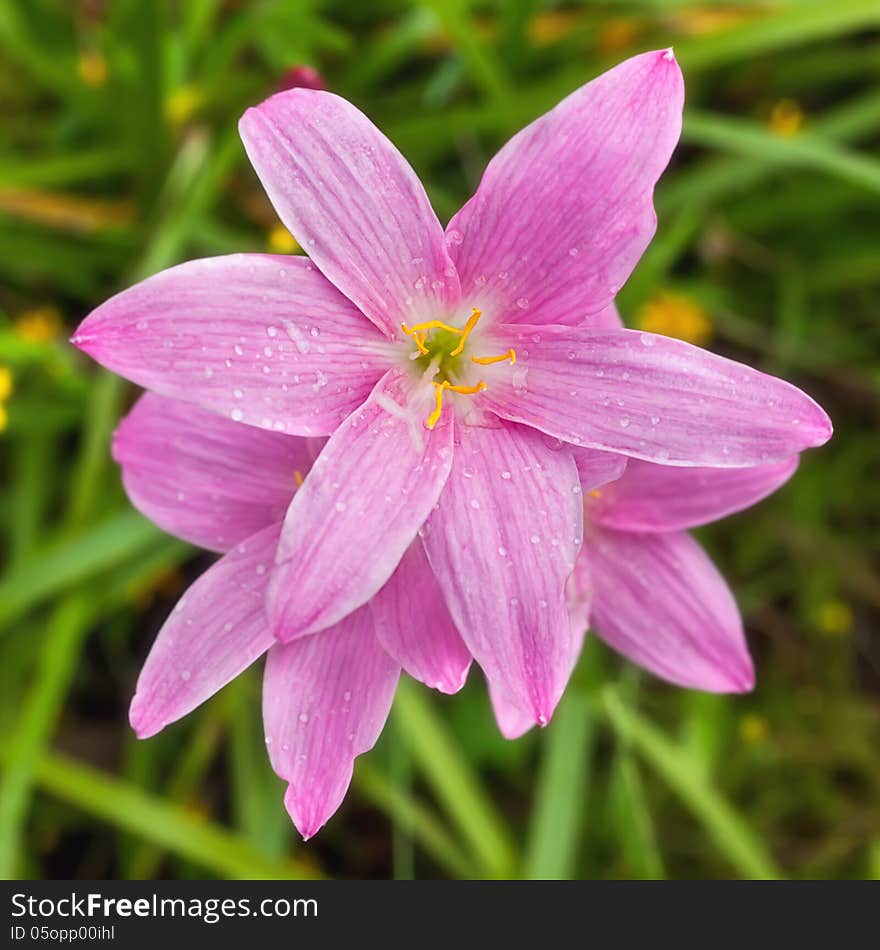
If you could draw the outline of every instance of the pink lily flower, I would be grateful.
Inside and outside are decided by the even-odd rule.
[[[754,688],[754,670],[734,597],[710,558],[687,531],[745,509],[773,493],[791,477],[799,464],[797,456],[771,464],[741,469],[669,467],[631,459],[618,478],[601,488],[584,490],[585,539],[570,584],[581,599],[574,603],[573,627],[586,632],[587,624],[580,623],[585,609],[589,614],[589,628],[613,649],[646,670],[676,685],[709,692],[742,693]],[[490,693],[498,727],[506,738],[517,738],[534,725],[533,718],[495,689]],[[577,450],[576,459],[586,461],[588,477],[595,467],[589,450]]]
[[[245,114],[239,126],[249,156],[281,219],[311,259],[241,254],[173,267],[112,298],[86,318],[73,341],[102,364],[146,387],[263,429],[330,438],[286,514],[267,595],[278,639],[291,640],[335,625],[366,603],[388,580],[417,534],[457,629],[494,687],[541,724],[547,722],[565,686],[576,645],[564,595],[581,543],[581,487],[572,446],[589,447],[671,465],[741,467],[784,459],[827,440],[832,426],[820,407],[791,385],[679,341],[617,328],[603,317],[656,230],[652,193],[679,137],[683,96],[681,71],[669,50],[635,56],[584,86],[511,139],[490,163],[475,195],[442,230],[418,179],[395,148],[356,107],[328,92],[300,89],[280,93]]]
[[[290,784],[284,800],[293,821],[305,838],[312,836],[338,808],[350,783],[354,758],[374,746],[390,709],[401,667],[416,678],[446,693],[456,692],[464,683],[472,660],[452,622],[420,545],[411,545],[388,584],[370,602],[323,632],[282,645],[273,638],[263,602],[284,513],[319,451],[323,440],[292,437],[243,425],[177,401],[146,393],[116,430],[113,449],[129,499],[144,514],[171,534],[224,555],[183,594],[159,633],[139,677],[130,712],[130,723],[140,739],[151,737],[198,706],[268,651],[263,700],[267,747],[274,770]]]

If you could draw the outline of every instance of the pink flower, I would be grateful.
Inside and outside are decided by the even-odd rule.
[[[387,718],[401,668],[445,693],[458,691],[465,681],[471,659],[453,624],[419,545],[411,545],[391,579],[371,602],[320,633],[283,645],[274,640],[264,609],[265,592],[284,513],[323,441],[297,438],[242,425],[156,394],[145,394],[119,426],[112,446],[128,495],[137,508],[171,534],[224,554],[181,598],[161,630],[140,675],[130,711],[131,724],[140,738],[152,736],[202,703],[268,650],[264,686],[264,717],[268,750],[274,770],[290,784],[284,800],[294,823],[306,839],[315,833],[337,809],[350,783],[354,758],[373,746]]]
[[[672,465],[740,467],[781,460],[829,438],[829,418],[809,397],[786,383],[676,340],[617,328],[607,317],[609,306],[655,232],[652,191],[680,135],[683,80],[670,50],[635,56],[580,89],[508,142],[489,165],[477,192],[443,231],[415,174],[389,141],[351,104],[328,92],[299,89],[280,93],[245,114],[239,126],[248,154],[282,220],[311,258],[238,255],[183,264],[155,276],[106,302],[86,319],[73,341],[106,366],[149,388],[260,428],[330,439],[286,514],[267,597],[276,635],[285,642],[335,625],[364,604],[387,582],[417,533],[456,626],[494,687],[541,724],[549,719],[567,680],[576,643],[566,608],[565,589],[581,544],[582,502],[572,446],[590,447]]]
[[[587,626],[611,647],[646,670],[677,685],[709,692],[746,692],[754,687],[754,672],[736,603],[727,585],[708,556],[686,531],[749,507],[771,494],[791,477],[799,463],[796,457],[776,463],[741,469],[681,468],[628,459],[620,475],[597,490],[584,485],[585,538],[571,581],[573,626],[583,634]],[[495,689],[491,695],[499,729],[508,738],[516,738],[533,726],[531,717]],[[595,471],[595,452],[576,449],[576,457],[590,479]],[[590,624],[580,622],[587,612]]]

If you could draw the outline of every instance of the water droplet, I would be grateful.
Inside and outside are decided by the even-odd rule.
[[[236,355],[241,356],[243,356],[243,350],[241,346],[237,344],[234,347],[234,351]]]
[[[233,409],[230,414],[232,420],[237,422],[242,420],[244,415],[240,409]]]
[[[184,670],[180,673],[181,677],[184,681],[188,681],[191,677],[191,672],[188,670]]]
[[[465,467],[462,471],[462,476],[469,479],[474,477],[475,472],[472,467]]]
[[[305,724],[309,722],[309,717],[307,713],[303,712],[304,713],[300,713],[298,718],[301,723]]]
[[[630,424],[630,418],[625,416],[620,418],[619,423],[622,428],[627,428]]]
[[[346,503],[342,501],[337,501],[334,506],[336,511],[341,513],[345,511],[347,507]]]
[[[530,542],[533,544],[538,544],[541,540],[539,536],[535,534],[533,534],[530,538]]]
[[[568,252],[570,256],[575,257],[579,254],[579,251],[577,247],[571,247]]]
[[[504,558],[507,554],[507,549],[503,546],[499,546],[497,550],[499,555]]]
[[[527,309],[529,306],[529,302],[528,298],[524,297],[517,298],[516,305],[521,309]]]
[[[512,477],[511,471],[505,470],[500,473],[501,474],[501,478],[505,480],[510,480]]]
[[[480,509],[480,502],[476,499],[471,499],[470,504],[471,508],[476,510]]]

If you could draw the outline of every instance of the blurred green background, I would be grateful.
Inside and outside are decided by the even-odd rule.
[[[0,643],[0,877],[195,877],[880,877],[880,456],[877,427],[880,410],[880,4],[875,0],[722,3],[417,0],[0,0]],[[127,706],[141,661],[175,598],[210,558],[160,533],[129,507],[107,449],[110,433],[136,393],[72,350],[65,338],[91,307],[134,280],[184,259],[239,250],[294,252],[245,159],[235,126],[240,113],[284,84],[289,69],[307,63],[384,128],[414,165],[444,221],[473,190],[489,157],[511,133],[607,66],[635,52],[675,44],[689,98],[682,143],[658,190],[659,234],[618,301],[628,324],[684,337],[789,379],[815,396],[835,419],[836,435],[775,498],[701,534],[739,596],[758,670],[757,691],[734,699],[688,693],[646,678],[592,641],[549,729],[511,744],[497,737],[479,675],[453,699],[404,684],[379,747],[358,762],[352,791],[336,818],[307,846],[298,841],[281,804],[282,786],[268,768],[261,734],[258,669],[155,739],[139,744],[127,727]]]

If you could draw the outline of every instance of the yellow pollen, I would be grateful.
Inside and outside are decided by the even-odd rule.
[[[485,390],[487,387],[484,381],[478,381],[475,386],[453,385],[444,380],[440,383],[434,382],[435,392],[435,407],[426,420],[425,425],[431,431],[436,425],[442,413],[443,401],[443,395],[446,390],[463,395],[472,395]]]
[[[461,334],[461,339],[456,348],[451,351],[449,355],[453,357],[460,355],[463,349],[469,335],[476,325],[481,317],[481,311],[477,308],[472,308],[472,314],[468,319],[463,330],[455,331]]]
[[[295,480],[297,485],[297,487],[301,487],[304,481],[303,473],[299,470],[295,470],[293,474]]]
[[[602,494],[600,490],[596,489],[588,492],[588,496],[597,499],[601,498]]]
[[[516,360],[515,350],[512,348],[502,355],[482,357],[472,356],[471,359],[475,364],[482,365],[488,365],[508,361],[513,365]]]

